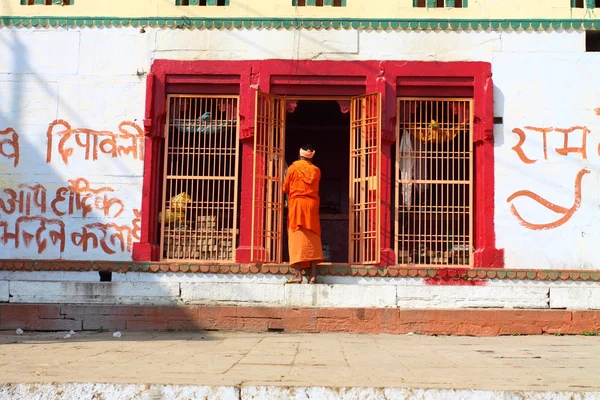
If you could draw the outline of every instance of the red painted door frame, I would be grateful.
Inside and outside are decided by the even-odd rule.
[[[133,257],[135,261],[155,261],[159,259],[157,214],[160,206],[165,101],[167,93],[180,92],[210,94],[239,94],[241,157],[240,241],[237,251],[237,263],[250,262],[250,239],[252,199],[252,172],[255,92],[259,90],[283,95],[346,96],[378,92],[382,94],[382,158],[381,265],[393,265],[395,261],[392,237],[392,198],[393,166],[391,162],[395,136],[396,97],[401,96],[458,96],[473,97],[475,106],[474,147],[475,155],[474,227],[475,267],[504,267],[504,251],[495,248],[494,213],[493,89],[490,63],[474,62],[341,61],[257,60],[241,61],[188,61],[156,60],[147,79],[146,108],[144,124],[146,133],[142,205],[142,225],[140,242],[134,244]]]

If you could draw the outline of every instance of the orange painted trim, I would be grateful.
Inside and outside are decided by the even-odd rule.
[[[494,280],[584,281],[591,281],[600,282],[600,270],[552,270],[540,268],[520,269],[476,268],[472,269],[448,268],[421,268],[406,266],[379,267],[373,266],[352,266],[341,264],[319,265],[319,275],[324,276],[387,277],[392,278],[419,278],[448,281],[454,281],[458,284],[463,283],[457,281]],[[0,264],[0,271],[102,271],[119,273],[132,272],[160,273],[165,272],[200,273],[246,275],[260,274],[281,275],[288,275],[293,273],[293,269],[288,265],[220,264],[216,263],[210,264],[206,263],[202,264],[147,262],[68,261],[54,260],[2,260]]]

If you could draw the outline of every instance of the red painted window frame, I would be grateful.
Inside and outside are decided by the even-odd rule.
[[[391,161],[395,132],[396,100],[398,96],[472,96],[475,105],[474,142],[475,185],[474,218],[474,243],[475,249],[474,266],[478,268],[498,268],[504,266],[504,251],[495,247],[494,204],[493,84],[490,64],[482,62],[361,61],[258,60],[237,61],[192,61],[156,60],[147,78],[146,108],[144,122],[146,152],[143,178],[141,238],[139,243],[134,244],[133,259],[137,261],[155,261],[159,260],[158,225],[154,222],[160,206],[160,186],[162,182],[162,147],[166,93],[186,90],[212,94],[239,94],[241,155],[242,175],[240,179],[242,215],[251,211],[252,153],[252,141],[254,126],[254,100],[256,91],[293,95],[351,95],[378,92],[382,94],[382,123],[383,135],[382,158],[382,227],[381,238],[382,250],[381,265],[393,265],[395,261],[392,239],[392,209],[391,199],[393,168]],[[237,263],[249,263],[249,222],[247,218],[240,221],[240,244],[237,250]]]

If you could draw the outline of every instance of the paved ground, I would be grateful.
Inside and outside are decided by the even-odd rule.
[[[0,332],[0,385],[10,383],[66,383],[77,382],[188,385],[243,386],[269,386],[382,387],[464,389],[498,391],[543,391],[600,392],[600,337],[566,336],[527,336],[490,338],[330,334],[259,334],[212,332],[197,333],[175,332],[124,332],[120,338],[114,338],[112,333],[78,333],[64,340],[65,333],[37,333],[18,336],[13,332]]]

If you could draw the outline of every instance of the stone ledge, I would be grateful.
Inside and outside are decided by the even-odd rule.
[[[115,304],[142,304],[163,305],[176,304],[180,296],[180,288],[178,283],[140,283],[118,282],[66,282],[44,281],[9,281],[9,302],[14,303],[79,303],[88,304],[92,303]]]
[[[581,287],[559,287],[557,288],[550,288],[550,308],[575,309],[600,309],[600,289]]]
[[[428,308],[449,309],[472,308],[507,308],[540,309],[548,308],[550,288],[518,286],[511,287],[491,286],[398,286],[397,303],[398,308]],[[600,294],[600,287],[596,290]]]
[[[523,269],[475,268],[471,269],[459,268],[423,268],[407,266],[376,267],[370,266],[352,266],[341,264],[319,265],[319,274],[326,276],[340,276],[406,278],[406,277],[427,279],[429,285],[475,285],[482,280],[529,280],[552,281],[585,281],[600,282],[600,270],[569,270]],[[0,260],[0,271],[94,271],[117,272],[182,273],[233,274],[237,275],[260,274],[289,275],[294,271],[289,265],[224,264],[205,264],[146,262],[67,261],[44,260]]]
[[[0,303],[9,301],[9,285],[7,281],[0,281]]]
[[[11,383],[9,384],[0,384],[0,398],[59,398],[63,400],[78,400],[84,398],[99,398],[129,400],[160,397],[174,400],[193,399],[250,400],[275,399],[311,399],[309,398],[334,400],[353,399],[402,399],[409,400],[432,399],[430,400],[457,398],[467,400],[496,399],[528,400],[533,398],[540,399],[592,399],[600,396],[599,392],[585,391],[563,391],[481,390],[403,387],[343,387],[297,386],[266,384],[262,386],[254,384],[240,384],[229,386],[178,385],[160,384],[80,383]]]
[[[91,305],[52,305],[34,304],[24,305],[0,304],[0,330],[16,329],[48,331],[67,330],[127,329],[138,330],[212,330],[258,332],[273,331],[322,333],[327,332],[405,334],[491,336],[505,335],[578,334],[590,332],[600,332],[600,311],[534,310],[481,309],[467,310],[416,310],[349,308],[320,308],[246,307],[212,306],[113,306]],[[59,318],[40,318],[51,316],[54,307],[60,307]]]
[[[453,309],[505,308],[510,309],[600,309],[600,286],[596,283],[585,285],[574,283],[567,287],[556,284],[536,284],[512,283],[508,285],[491,285],[465,286],[432,286],[424,283],[400,285],[384,281],[376,284],[285,284],[281,282],[121,282],[101,282],[0,280],[0,288],[9,286],[4,301],[14,304],[38,303],[43,304],[95,304],[118,305],[181,305],[283,307],[344,308]]]

